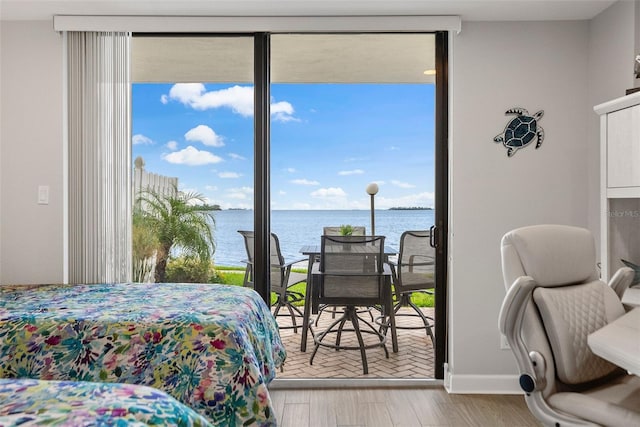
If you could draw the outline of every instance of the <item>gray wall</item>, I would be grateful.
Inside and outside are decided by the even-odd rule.
[[[513,372],[514,362],[510,351],[501,350],[497,322],[498,314],[505,291],[501,272],[500,239],[509,230],[526,225],[548,223],[587,226],[587,129],[584,125],[587,112],[587,88],[588,23],[584,21],[566,22],[467,22],[454,42],[453,75],[453,135],[450,152],[452,175],[451,197],[450,296],[450,366],[453,390],[467,390],[476,386],[476,375],[481,373],[489,377]],[[505,116],[505,110],[522,106],[532,114],[539,110],[545,110],[540,122],[546,133],[541,148],[530,146],[520,150],[508,159],[505,147],[492,141],[513,116]],[[499,376],[484,385],[508,389],[510,384],[501,384]]]
[[[0,260],[1,270],[0,283],[58,283],[63,281],[63,156],[62,133],[63,116],[62,85],[62,37],[53,31],[51,22],[4,22],[0,25],[1,55],[1,72],[0,77],[1,97],[0,110],[2,126],[0,132]],[[50,201],[48,205],[37,205],[38,185],[48,185],[50,189]]]
[[[635,33],[635,2],[619,2],[590,22],[463,22],[463,32],[452,40],[451,171],[451,230],[449,323],[450,367],[453,391],[488,391],[515,390],[515,364],[509,351],[500,350],[496,318],[505,292],[500,269],[499,241],[504,232],[522,225],[551,222],[586,226],[598,232],[598,169],[599,161],[597,121],[592,110],[593,104],[622,95],[633,83],[630,73]],[[1,22],[0,138],[0,283],[60,282],[63,278],[63,116],[62,41],[49,22]],[[514,106],[546,111],[540,123],[547,133],[541,148],[527,147],[508,160],[505,149],[492,141],[508,121],[503,111]],[[51,185],[51,204],[36,205],[37,185]]]

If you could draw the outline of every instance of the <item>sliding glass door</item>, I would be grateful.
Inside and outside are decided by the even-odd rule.
[[[409,297],[416,309],[407,304],[399,310],[398,324],[409,329],[401,330],[403,352],[412,354],[402,369],[390,362],[387,373],[378,375],[395,378],[433,378],[441,361],[435,351],[437,343],[444,343],[444,318],[436,315],[436,290],[444,286],[444,273],[434,267],[444,259],[442,215],[437,212],[436,175],[436,109],[437,103],[436,74],[436,34],[275,34],[271,36],[271,149],[271,230],[279,236],[282,249],[288,260],[301,259],[301,247],[318,244],[325,228],[358,227],[366,233],[385,236],[385,244],[397,252],[390,261],[397,261],[403,233],[409,230],[420,230],[431,234],[427,251],[438,258],[427,273],[433,280],[431,285]],[[353,377],[348,368],[326,370],[321,365],[317,371],[320,376],[335,378]],[[421,325],[417,312],[427,317],[431,327],[432,340]],[[295,342],[299,337],[286,330],[281,333]],[[372,188],[379,190],[373,196],[366,191]],[[307,346],[313,347],[313,341],[309,335]]]
[[[269,253],[271,231],[279,237],[281,251],[287,261],[302,259],[301,246],[319,243],[324,227],[363,227],[366,234],[385,235],[387,245],[399,251],[404,230],[429,230],[436,259],[430,295],[415,297],[416,306],[430,319],[436,345],[424,334],[418,339],[420,349],[431,352],[414,377],[442,377],[446,338],[446,267],[447,57],[446,34],[256,34],[240,35],[197,35],[135,34],[132,44],[134,199],[140,201],[134,219],[134,274],[138,280],[190,281],[244,285],[247,279],[266,301],[272,302]],[[159,241],[145,222],[149,194],[190,207],[199,206],[210,225],[209,253],[175,235],[168,241]],[[240,230],[253,231],[251,275],[243,274],[249,257]],[[379,190],[372,196],[367,191],[372,183]],[[295,289],[304,293],[307,285],[303,282]],[[308,266],[303,261],[298,272],[305,272]]]

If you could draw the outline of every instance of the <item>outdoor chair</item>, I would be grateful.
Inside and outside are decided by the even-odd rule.
[[[297,321],[303,319],[303,313],[293,304],[304,300],[304,295],[299,292],[292,291],[289,287],[302,282],[306,282],[308,274],[292,272],[292,266],[307,259],[300,259],[287,263],[281,253],[278,236],[271,232],[270,245],[270,269],[271,291],[276,294],[277,298],[274,311],[274,315],[276,319],[283,316],[290,317],[291,321],[291,325],[283,326],[279,324],[280,329],[293,329],[295,334],[300,326]],[[247,265],[245,272],[243,286],[248,287],[255,288],[253,277],[254,253],[254,231],[237,231],[243,236],[247,255],[247,259],[242,261]],[[288,313],[280,314],[282,308],[286,309]]]
[[[323,229],[323,235],[334,236],[340,236],[342,227],[338,226],[324,226]],[[366,233],[366,227],[362,226],[353,226],[351,235],[356,236],[364,236]],[[325,307],[320,307],[317,314],[315,321],[315,326],[318,326],[321,314],[324,312]],[[336,306],[332,306],[331,313],[332,319],[335,319],[336,313],[340,312],[340,308]],[[358,310],[358,313],[368,312],[373,322],[374,319],[373,315],[371,312],[371,307],[367,308]],[[317,258],[315,262],[319,262],[319,258]]]
[[[520,385],[524,392],[527,405],[535,417],[546,426],[579,426],[596,425],[623,426],[640,425],[640,377],[629,375],[623,370],[594,354],[588,346],[587,336],[623,315],[625,311],[620,299],[633,276],[632,269],[622,268],[612,278],[609,285],[600,280],[597,272],[594,239],[587,229],[557,225],[539,225],[516,229],[506,234],[501,242],[502,268],[507,293],[499,315],[499,329],[506,337],[515,356],[520,374]]]
[[[435,251],[430,244],[430,230],[421,230],[419,231],[405,231],[400,237],[400,250],[397,262],[390,262],[392,270],[394,290],[396,297],[396,303],[394,309],[396,317],[419,317],[423,325],[414,326],[402,325],[399,321],[396,325],[397,329],[424,329],[434,345],[434,337],[432,329],[433,323],[433,318],[426,316],[420,308],[410,298],[415,293],[422,293],[433,295],[435,283],[434,279]],[[402,307],[410,307],[414,311],[409,313],[398,313]]]
[[[386,329],[391,327],[394,349],[396,345],[395,324],[393,313],[390,283],[391,272],[384,260],[384,236],[322,236],[320,262],[313,265],[312,275],[314,282],[312,298],[312,312],[317,313],[320,306],[339,306],[344,307],[340,317],[336,319],[323,331],[313,333],[315,346],[310,359],[311,365],[320,346],[340,350],[360,350],[363,372],[368,375],[368,367],[366,349],[382,347],[388,359],[389,355],[386,346]],[[374,324],[358,317],[357,306],[381,306],[384,314],[389,314],[389,318],[382,331]],[[344,332],[354,332],[358,345],[345,345],[342,341]],[[374,338],[365,340],[363,335]],[[335,336],[335,341],[328,338]]]

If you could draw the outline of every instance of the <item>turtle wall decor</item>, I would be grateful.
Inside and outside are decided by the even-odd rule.
[[[504,115],[516,115],[516,117],[510,120],[502,133],[493,138],[494,142],[498,143],[502,142],[507,151],[508,158],[513,156],[517,150],[530,144],[535,138],[536,142],[536,150],[540,147],[544,138],[544,129],[538,123],[539,119],[544,115],[543,109],[532,115],[524,108],[514,107],[506,111]]]

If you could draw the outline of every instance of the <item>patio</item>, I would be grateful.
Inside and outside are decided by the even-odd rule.
[[[387,343],[389,358],[385,358],[384,351],[380,348],[369,349],[366,353],[369,367],[369,374],[363,375],[360,354],[358,350],[338,351],[320,347],[311,366],[309,360],[313,350],[313,339],[309,333],[306,352],[302,353],[300,347],[301,331],[294,333],[293,329],[281,329],[280,333],[287,351],[287,358],[283,370],[277,373],[277,378],[284,379],[299,379],[306,378],[321,379],[330,378],[335,379],[356,378],[360,379],[367,378],[419,379],[434,378],[434,348],[424,329],[398,329],[398,353],[392,353],[390,338]],[[418,318],[401,316],[397,319],[398,325],[416,326],[422,324]],[[320,318],[319,326],[315,330],[322,330],[332,321],[330,313],[324,313]],[[345,333],[343,337],[343,343],[350,345],[358,344],[354,333]],[[282,326],[290,325],[289,318],[279,317],[277,322]],[[434,318],[434,308],[423,308],[424,314]],[[410,309],[404,308],[399,313],[410,312]]]

